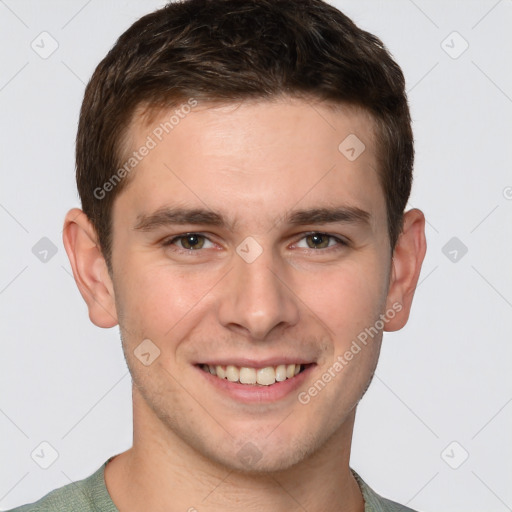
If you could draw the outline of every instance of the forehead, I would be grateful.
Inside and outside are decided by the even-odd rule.
[[[270,101],[251,101],[221,105],[184,102],[169,109],[161,110],[149,116],[140,114],[134,118],[126,137],[127,157],[134,152],[145,153],[130,176],[130,183],[120,195],[121,202],[138,216],[172,203],[192,207],[206,207],[214,210],[247,213],[278,215],[300,202],[302,207],[315,207],[342,202],[371,212],[385,206],[377,172],[376,141],[373,119],[363,109],[288,98]],[[122,200],[125,195],[130,199]]]

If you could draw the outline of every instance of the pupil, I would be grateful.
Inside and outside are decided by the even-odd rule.
[[[323,235],[313,235],[313,243],[316,245],[320,245],[322,244],[324,240],[322,239],[324,238]]]
[[[195,235],[189,235],[187,239],[187,242],[189,246],[194,246],[198,244],[199,242],[198,237]]]
[[[326,246],[326,242],[328,242],[328,237],[327,239],[326,235],[320,234],[311,234],[313,235],[309,235],[308,245],[312,248],[323,248]]]

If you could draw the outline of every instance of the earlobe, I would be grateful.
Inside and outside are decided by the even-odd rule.
[[[425,219],[423,213],[417,209],[412,209],[404,214],[403,230],[396,244],[393,254],[390,283],[386,306],[387,310],[392,309],[397,312],[394,317],[387,319],[384,330],[389,331],[395,331],[401,329],[408,320],[414,294],[418,281],[426,250],[425,227]]]
[[[63,241],[72,269],[77,286],[88,307],[90,320],[97,326],[107,328],[114,326],[118,323],[113,286],[107,267],[106,262],[101,252],[96,233],[90,221],[82,210],[76,208],[69,211],[64,222]]]

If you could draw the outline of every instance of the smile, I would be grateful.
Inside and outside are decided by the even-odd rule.
[[[281,364],[274,366],[268,366],[263,368],[241,367],[233,365],[213,365],[203,364],[199,366],[203,371],[211,374],[219,379],[224,379],[233,383],[237,383],[249,385],[269,386],[286,380],[291,379],[303,371],[309,365],[299,364]]]

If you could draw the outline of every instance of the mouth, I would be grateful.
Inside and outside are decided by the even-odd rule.
[[[303,364],[299,363],[285,364],[284,363],[273,366],[269,366],[258,368],[246,366],[226,365],[216,365],[202,364],[198,365],[201,370],[221,380],[226,380],[233,383],[256,386],[269,386],[292,379],[307,369],[312,364]]]
[[[286,399],[292,399],[301,387],[305,385],[312,377],[316,363],[312,362],[296,361],[290,360],[282,361],[278,360],[259,362],[247,360],[231,361],[211,361],[207,363],[195,364],[198,374],[203,377],[205,384],[225,396],[240,403],[251,404],[268,404]]]

